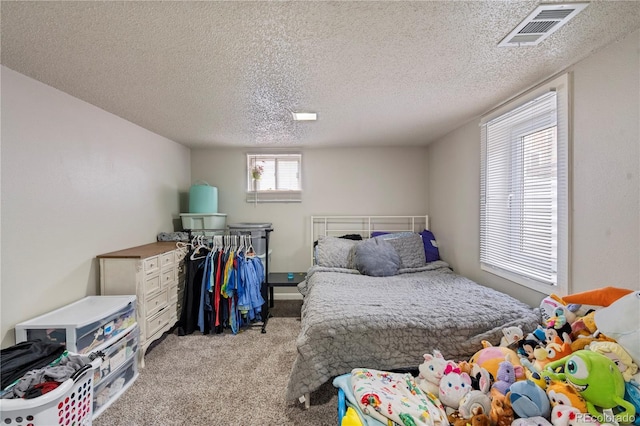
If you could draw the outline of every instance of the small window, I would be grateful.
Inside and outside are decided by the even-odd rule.
[[[247,202],[301,202],[302,187],[301,184],[301,154],[247,154]]]

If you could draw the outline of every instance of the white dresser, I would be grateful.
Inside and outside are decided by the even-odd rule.
[[[183,259],[179,253],[174,242],[158,242],[104,254],[97,256],[100,263],[100,287],[102,295],[137,295],[137,319],[140,329],[140,364],[144,367],[144,355],[150,344],[159,338],[176,324],[180,316],[184,283],[184,268]]]

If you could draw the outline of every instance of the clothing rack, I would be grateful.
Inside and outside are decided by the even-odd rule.
[[[269,247],[270,233],[273,232],[273,228],[235,228],[232,230],[225,228],[186,229],[183,231],[188,232],[188,237],[189,241],[192,241],[194,237],[194,233],[202,233],[201,237],[205,239],[209,239],[213,240],[214,237],[219,235],[226,236],[241,234],[250,234],[253,239],[251,232],[258,230],[265,233],[259,237],[265,240],[265,257],[264,264],[265,274],[261,289],[261,294],[265,302],[261,310],[262,324],[261,333],[266,333],[266,328],[270,314],[269,281]],[[208,233],[213,233],[213,235],[205,235]]]

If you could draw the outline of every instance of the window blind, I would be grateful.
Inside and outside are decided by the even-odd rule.
[[[564,217],[567,206],[563,200],[567,192],[566,129],[566,111],[558,107],[558,92],[549,91],[482,124],[481,131],[481,190],[480,261],[482,269],[534,288],[557,286],[561,281],[566,283],[566,273],[561,271],[559,276],[559,258],[562,268],[566,268],[565,247],[566,221]]]
[[[247,154],[247,202],[300,202],[302,193],[301,178],[301,154]],[[257,168],[261,168],[261,174],[259,178],[255,180],[253,172]]]

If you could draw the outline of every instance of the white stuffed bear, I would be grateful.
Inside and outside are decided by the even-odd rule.
[[[437,396],[439,392],[439,386],[441,378],[443,377],[445,368],[449,365],[456,368],[456,364],[452,361],[446,361],[440,351],[434,349],[433,354],[423,354],[424,362],[419,365],[419,374],[416,380],[418,386],[422,391],[431,393]]]

